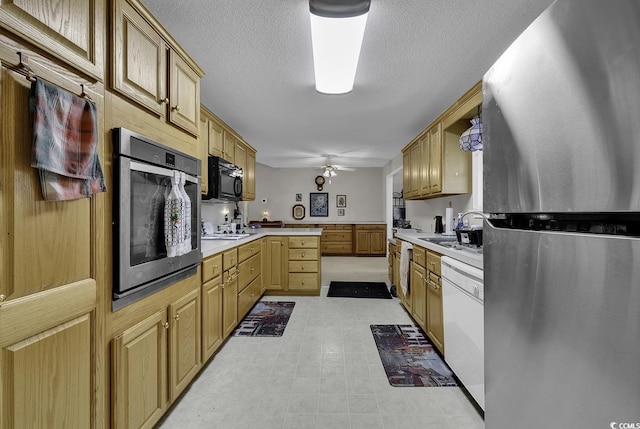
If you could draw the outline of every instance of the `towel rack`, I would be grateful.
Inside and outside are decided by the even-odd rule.
[[[18,73],[25,76],[28,81],[35,82],[37,75],[29,65],[28,62],[28,57],[24,53],[19,51],[17,53],[19,60],[18,66],[11,69]],[[86,91],[84,82],[83,84],[80,84],[81,90],[79,96],[93,102],[93,100]]]

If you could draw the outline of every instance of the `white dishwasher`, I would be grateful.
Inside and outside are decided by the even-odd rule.
[[[443,296],[443,313],[445,352],[444,356],[445,360],[481,408],[484,410],[484,307],[483,270],[474,267],[444,255],[441,259],[441,265]]]

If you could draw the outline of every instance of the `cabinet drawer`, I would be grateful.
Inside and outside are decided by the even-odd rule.
[[[289,237],[289,248],[318,248],[318,237],[314,236],[305,236],[303,237]]]
[[[441,255],[431,252],[427,252],[426,256],[426,260],[427,264],[426,268],[430,271],[441,277]]]
[[[289,248],[289,260],[318,260],[318,248],[310,249],[293,249]]]
[[[378,231],[382,230],[383,232],[386,228],[386,225],[382,224],[377,224],[371,225],[365,224],[361,224],[359,225],[355,225],[356,230],[359,231],[365,230],[368,231]]]
[[[218,254],[203,260],[202,265],[202,282],[204,283],[218,276],[222,273],[222,255]]]
[[[351,231],[347,231],[339,230],[336,231],[332,230],[327,231],[323,231],[322,236],[322,242],[351,242],[352,238]]]
[[[413,261],[420,266],[426,268],[426,251],[424,248],[417,246],[413,245]]]
[[[237,248],[234,248],[223,253],[223,271],[226,271],[233,267],[237,266]]]
[[[289,261],[288,268],[288,272],[292,273],[297,272],[301,272],[318,273],[318,261]]]
[[[238,279],[239,283],[238,286],[238,290],[242,290],[250,284],[261,272],[261,255],[255,255],[250,258],[240,263],[238,267],[239,275]]]
[[[247,287],[245,289],[238,293],[238,319],[240,320],[246,315],[256,302],[260,299],[261,293],[261,277],[258,277]]]
[[[334,243],[328,242],[330,243],[322,243],[322,254],[353,254],[353,249],[351,242],[347,243]]]
[[[319,286],[318,273],[289,273],[289,290],[316,290]]]
[[[259,252],[261,248],[260,244],[260,240],[256,240],[249,243],[244,244],[238,247],[238,261],[241,262],[246,260]]]

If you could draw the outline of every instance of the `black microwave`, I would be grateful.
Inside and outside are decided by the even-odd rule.
[[[208,156],[208,193],[201,198],[207,200],[239,201],[242,200],[243,182],[243,169],[219,157],[213,156]]]

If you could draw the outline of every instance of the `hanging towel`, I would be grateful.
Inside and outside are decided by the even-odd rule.
[[[402,289],[404,297],[408,294],[409,290],[410,268],[410,261],[411,261],[413,245],[410,243],[405,241],[401,241],[400,266],[400,285]]]
[[[62,89],[40,79],[36,78],[31,87],[29,103],[33,129],[32,161],[31,166],[38,169],[43,197],[46,200],[69,200],[89,197],[95,193],[107,191],[97,152],[98,133],[97,128],[97,108],[91,101]]]

